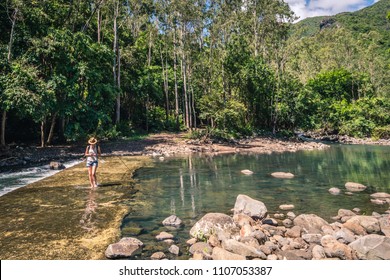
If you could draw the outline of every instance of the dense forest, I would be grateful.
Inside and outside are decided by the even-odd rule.
[[[390,0],[381,0],[372,6],[353,13],[345,13],[330,17],[319,17],[296,22],[296,17],[283,0],[5,0],[0,1],[0,91],[1,145],[20,141],[39,142],[42,146],[69,141],[85,140],[91,134],[106,138],[128,137],[141,132],[172,131],[187,130],[198,136],[205,135],[224,138],[237,137],[266,131],[274,133],[311,130],[362,137],[390,138]]]

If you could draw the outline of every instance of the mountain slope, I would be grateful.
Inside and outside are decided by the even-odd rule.
[[[365,8],[355,12],[348,12],[342,13],[332,16],[324,16],[309,18],[307,18],[293,25],[292,34],[299,36],[297,37],[313,36],[325,28],[329,28],[342,27],[353,32],[363,33],[367,33],[371,31],[376,31],[384,35],[385,33],[390,34],[390,24],[386,18],[387,14],[390,10],[390,0],[381,0],[371,6]]]

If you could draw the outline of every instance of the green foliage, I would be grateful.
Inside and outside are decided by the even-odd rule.
[[[83,139],[92,134],[105,138],[117,138],[133,136],[137,131],[185,130],[205,126],[204,134],[223,139],[248,135],[260,130],[278,132],[300,129],[323,129],[357,136],[384,135],[389,124],[390,66],[388,19],[390,0],[382,0],[370,7],[357,12],[304,20],[294,25],[288,41],[286,37],[294,17],[284,1],[247,1],[244,8],[241,1],[198,1],[195,6],[192,1],[122,1],[117,18],[117,35],[119,50],[113,50],[114,1],[100,1],[66,1],[58,0],[36,1],[6,1],[0,12],[0,109],[11,111],[10,118],[29,118],[38,126],[47,124],[47,133],[50,119],[63,126],[56,128],[57,138],[72,141]],[[121,103],[121,122],[116,124],[115,107],[118,95]],[[12,51],[8,57],[8,46],[11,38]],[[98,14],[103,18],[98,30]]]
[[[373,130],[372,135],[374,139],[390,139],[390,125],[382,127],[377,127]]]

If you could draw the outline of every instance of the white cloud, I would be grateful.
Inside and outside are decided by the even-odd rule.
[[[299,18],[299,20],[303,19],[307,17],[319,16],[328,15],[334,15],[341,12],[355,11],[361,9],[374,3],[380,0],[284,0],[289,4],[291,8]]]

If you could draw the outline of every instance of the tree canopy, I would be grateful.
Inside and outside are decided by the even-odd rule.
[[[7,0],[0,3],[0,106],[2,121],[1,139],[2,145],[12,141],[40,141],[42,146],[58,141],[77,141],[93,135],[110,138],[132,135],[138,131],[187,130],[203,128],[206,133],[225,138],[249,135],[257,131],[292,131],[296,129],[318,129],[358,136],[385,137],[390,124],[386,112],[389,108],[389,35],[381,29],[373,30],[364,27],[352,30],[344,26],[336,26],[308,34],[294,24],[296,17],[283,0],[189,0],[91,0],[81,1],[49,0],[43,1]],[[387,10],[375,16],[388,24],[389,15]],[[374,5],[385,5],[389,0],[383,0]],[[353,16],[358,20],[363,17],[361,12]],[[361,19],[362,27],[366,21]]]

